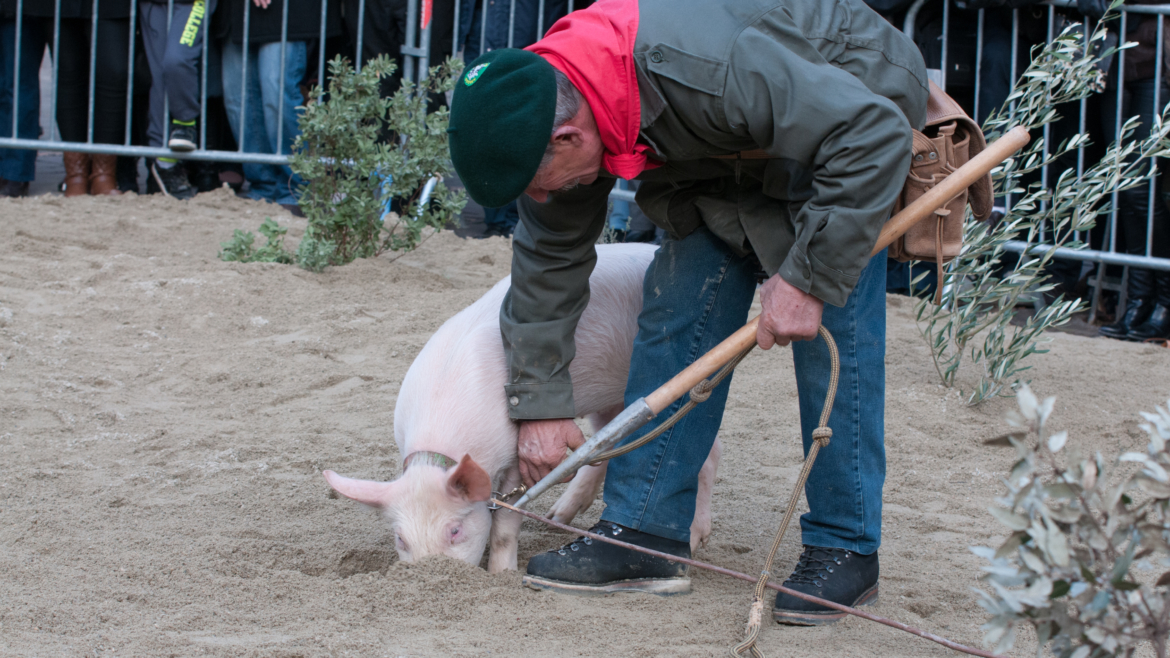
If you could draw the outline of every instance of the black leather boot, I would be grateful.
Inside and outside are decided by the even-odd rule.
[[[1100,327],[1099,331],[1100,335],[1117,339],[1127,339],[1131,331],[1146,321],[1150,314],[1153,307],[1154,273],[1150,270],[1131,267],[1128,276],[1127,295],[1128,299],[1123,313],[1121,308],[1118,314],[1117,321],[1112,324]]]
[[[862,555],[849,550],[806,545],[792,574],[784,583],[785,587],[850,607],[875,604],[878,597],[879,562],[877,553]],[[773,612],[774,619],[781,624],[811,626],[832,624],[844,617],[846,613],[824,607],[784,593],[778,593]]]
[[[527,575],[522,579],[525,585],[534,589],[546,589],[575,594],[605,594],[619,592],[640,592],[664,595],[689,593],[692,589],[685,565],[595,540],[591,535],[607,535],[624,542],[680,557],[690,558],[689,542],[677,541],[638,531],[607,521],[598,521],[587,534],[560,548],[532,557],[527,566]]]
[[[1135,341],[1143,341],[1149,339],[1161,339],[1170,338],[1170,272],[1159,271],[1154,274],[1155,302],[1149,314],[1145,320],[1131,329],[1125,338]]]

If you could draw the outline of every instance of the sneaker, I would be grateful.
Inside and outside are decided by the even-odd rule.
[[[878,554],[864,555],[844,549],[818,547],[806,545],[792,574],[784,583],[785,587],[850,607],[875,604],[878,599]],[[784,593],[778,593],[773,612],[774,619],[781,624],[811,626],[832,624],[844,617],[846,613],[814,604]]]
[[[188,182],[184,168],[180,162],[169,168],[158,167],[157,162],[151,162],[151,176],[158,186],[160,191],[167,196],[182,200],[193,198],[196,192]]]
[[[191,151],[197,149],[197,136],[194,124],[190,125],[184,125],[173,121],[168,146],[169,148],[176,151]]]
[[[589,533],[560,548],[530,558],[523,582],[528,587],[539,590],[548,589],[566,593],[593,595],[620,592],[641,592],[661,595],[684,594],[692,591],[686,565],[637,552],[593,539]],[[681,557],[690,558],[689,542],[676,541],[630,529],[608,521],[600,521],[588,531],[593,535],[608,535],[628,543]]]

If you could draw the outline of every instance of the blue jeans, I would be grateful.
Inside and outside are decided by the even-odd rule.
[[[840,382],[830,421],[833,434],[830,444],[821,451],[805,488],[811,512],[800,517],[804,543],[871,554],[880,544],[882,490],[885,474],[884,432],[885,280],[886,256],[884,252],[871,260],[843,308],[825,306],[822,322],[833,335],[841,356]],[[643,303],[625,396],[626,405],[648,394],[746,323],[755,290],[759,265],[753,257],[739,257],[703,227],[682,240],[667,239],[659,249],[645,277]],[[604,491],[604,520],[679,541],[687,541],[694,513],[698,474],[710,450],[722,420],[731,376],[713,390],[711,397],[664,434],[643,447],[609,462]],[[830,372],[827,346],[820,340],[793,343],[803,440],[806,454],[824,402]],[[675,412],[686,398],[665,409],[652,423],[626,441],[631,441]],[[776,482],[776,499],[786,499],[785,482]]]
[[[483,0],[462,0],[459,4],[460,18],[460,34],[456,37],[464,46],[464,57],[469,62],[482,54],[480,40],[481,32],[485,39],[487,51],[508,47],[510,25],[514,31],[511,47],[524,48],[542,38],[537,32],[539,11],[539,0],[516,0],[515,20],[513,25],[510,0],[493,0],[487,3],[487,28],[483,29]],[[540,26],[545,33],[560,18],[566,15],[568,7],[567,0],[544,0],[545,18]]]
[[[243,79],[243,46],[228,41],[223,45],[222,76],[225,109],[236,141],[243,142],[245,153],[276,153],[278,123],[283,121],[282,154],[290,154],[296,137],[300,134],[298,120],[301,112],[296,108],[304,103],[298,86],[306,71],[307,49],[304,41],[288,41],[286,46],[285,76],[283,86],[280,80],[281,44],[277,42],[251,46],[248,58],[246,115],[244,126],[240,125],[241,92]],[[245,163],[243,167],[252,198],[285,204],[297,204],[298,190],[302,182],[288,166]],[[284,114],[279,116],[280,94],[284,94]],[[244,140],[239,138],[243,126]]]
[[[45,42],[38,22],[25,17],[22,23],[20,71],[20,88],[17,93],[19,117],[17,130],[19,138],[34,139],[39,138],[39,110],[40,106],[39,71],[45,48]],[[0,137],[12,137],[14,71],[16,24],[15,19],[0,20]],[[35,174],[36,150],[0,149],[0,178],[20,182],[33,181]]]
[[[519,220],[517,201],[513,201],[506,205],[498,208],[484,208],[485,220],[485,225],[489,227],[494,227],[505,230],[509,233],[513,231]]]

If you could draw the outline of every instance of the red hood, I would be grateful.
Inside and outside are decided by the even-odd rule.
[[[542,57],[567,76],[584,97],[594,115],[605,151],[602,164],[607,171],[622,178],[632,179],[644,170],[658,167],[660,163],[647,159],[648,146],[636,143],[640,127],[640,100],[633,55],[639,19],[638,0],[599,0],[588,8],[571,13],[554,24],[544,38],[526,49]]]

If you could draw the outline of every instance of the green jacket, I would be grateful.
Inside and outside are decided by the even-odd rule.
[[[911,165],[911,129],[924,126],[928,87],[924,63],[914,43],[858,0],[641,0],[639,26],[634,52],[641,99],[641,140],[650,145],[665,166],[642,173],[636,201],[650,219],[677,240],[704,225],[741,255],[755,254],[764,270],[833,305],[842,306],[857,281]],[[501,329],[511,368],[507,392],[513,419],[565,418],[575,416],[569,365],[575,354],[574,328],[589,299],[588,279],[596,260],[594,245],[604,227],[614,177],[604,174],[595,182],[555,196],[542,205],[523,195],[519,201],[520,222],[515,232],[511,288],[501,307]],[[752,149],[764,149],[773,159],[735,161],[710,158]]]

